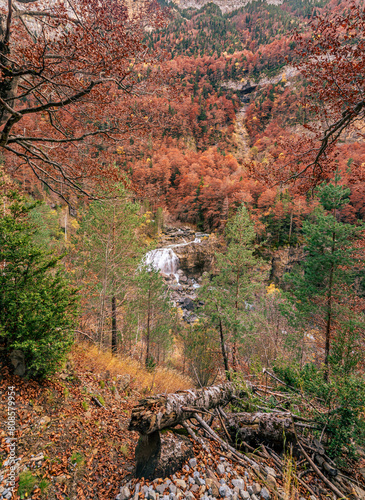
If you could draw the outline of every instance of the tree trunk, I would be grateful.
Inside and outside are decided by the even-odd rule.
[[[247,392],[238,390],[230,383],[220,386],[215,386],[197,390],[182,391],[177,393],[153,396],[142,400],[132,410],[132,416],[129,426],[129,430],[137,431],[141,434],[150,434],[165,428],[175,426],[192,417],[194,413],[200,410],[208,410],[223,405],[227,403],[236,397],[243,397]]]
[[[112,351],[113,353],[117,353],[117,325],[116,304],[116,298],[113,294],[112,299],[112,343],[111,341],[112,347]]]
[[[147,368],[149,366],[150,356],[150,325],[151,317],[150,319],[151,313],[151,306],[150,301],[151,293],[151,289],[149,289],[148,293],[147,314],[147,325],[146,346],[146,355],[145,364]]]
[[[223,359],[226,375],[227,380],[230,381],[231,379],[229,371],[228,359],[227,354],[225,348],[224,338],[222,322],[220,318],[219,321],[220,341]]]
[[[239,444],[247,443],[255,447],[261,443],[267,441],[270,445],[282,448],[285,442],[294,442],[296,438],[291,417],[289,413],[240,413],[227,415],[227,429],[233,442]]]
[[[325,357],[324,361],[325,367],[324,377],[325,381],[328,381],[329,375],[329,363],[330,343],[332,316],[332,295],[333,287],[334,265],[332,261],[330,272],[329,283],[329,287],[327,297],[327,316],[326,320],[325,343]],[[331,255],[333,255],[335,248],[335,234],[334,231],[332,237],[332,241]]]

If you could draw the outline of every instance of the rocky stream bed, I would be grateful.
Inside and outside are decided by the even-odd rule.
[[[205,275],[213,271],[215,252],[222,248],[222,242],[213,234],[208,234],[195,231],[189,227],[166,228],[160,238],[157,249],[150,251],[145,257],[145,263],[159,270],[170,292],[170,298],[174,305],[182,309],[183,320],[192,324],[197,318],[196,312],[203,304],[197,300],[197,290],[200,286]]]

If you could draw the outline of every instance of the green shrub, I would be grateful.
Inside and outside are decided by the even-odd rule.
[[[319,368],[312,364],[307,364],[301,369],[294,366],[275,366],[275,373],[286,383],[312,397],[318,398],[327,411],[320,415],[315,416],[316,420],[325,425],[328,438],[327,446],[331,457],[339,457],[345,449],[350,456],[354,456],[354,450],[353,443],[360,443],[364,441],[365,435],[365,422],[364,418],[365,398],[365,380],[361,375],[355,372],[351,373],[345,372],[338,366],[332,366],[331,375],[328,381],[324,379],[323,374],[324,368]]]
[[[22,499],[31,494],[37,483],[37,478],[33,476],[31,471],[25,471],[20,474],[19,477],[18,491],[17,492],[19,495],[21,499]]]
[[[35,204],[29,204],[15,192],[5,192],[0,182],[0,196],[3,209],[0,215],[0,260],[1,264],[0,281],[0,342],[4,343],[5,351],[9,357],[12,350],[20,350],[24,355],[28,376],[42,378],[55,372],[61,365],[73,341],[73,331],[77,309],[76,289],[72,287],[60,262],[60,258],[45,250],[43,243],[40,247],[33,239],[37,229],[28,216]]]

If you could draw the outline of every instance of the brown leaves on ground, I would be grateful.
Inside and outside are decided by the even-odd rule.
[[[2,423],[0,433],[1,447],[0,460],[4,461],[8,458],[10,449],[5,440],[8,436],[6,429],[7,413],[7,388],[14,385],[16,394],[16,457],[21,459],[16,481],[18,489],[19,476],[26,466],[36,479],[33,490],[26,498],[55,500],[68,498],[87,499],[113,499],[118,493],[121,481],[133,468],[134,447],[137,441],[137,434],[127,431],[131,409],[142,394],[132,389],[138,387],[144,394],[161,391],[184,389],[191,386],[191,381],[168,370],[157,370],[155,375],[140,368],[137,362],[120,360],[105,353],[98,353],[96,349],[76,347],[73,352],[71,365],[52,381],[34,382],[11,375],[6,368],[2,370],[0,415]],[[120,381],[125,385],[124,375],[129,375],[130,384],[123,391]],[[34,457],[41,453],[45,456],[38,467]],[[10,472],[8,467],[4,467],[6,476],[3,485]],[[97,406],[94,396],[103,406]],[[20,495],[16,494],[14,499],[20,499]],[[123,375],[120,380],[117,375]]]

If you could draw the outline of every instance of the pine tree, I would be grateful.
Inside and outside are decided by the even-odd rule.
[[[30,216],[35,204],[29,203],[14,190],[6,189],[6,185],[2,184],[0,197],[3,210],[0,216],[0,341],[3,345],[8,358],[13,350],[20,350],[24,356],[28,376],[42,378],[55,372],[62,362],[73,341],[73,329],[75,325],[77,310],[77,292],[68,279],[65,270],[60,263],[61,257],[45,250],[43,239],[40,246],[35,241],[37,229]]]
[[[298,321],[316,328],[324,334],[324,362],[325,368],[324,375],[327,381],[329,374],[329,366],[333,336],[344,330],[352,331],[358,329],[361,324],[361,315],[358,311],[357,272],[360,268],[364,257],[356,250],[356,242],[361,236],[365,226],[357,226],[343,223],[338,220],[339,211],[348,201],[350,190],[337,184],[338,178],[334,184],[330,183],[321,187],[318,191],[321,205],[316,212],[313,220],[308,220],[303,223],[303,229],[306,257],[301,268],[287,278],[292,284],[290,297],[296,308]]]
[[[81,276],[81,280],[88,288],[88,294],[90,298],[84,309],[92,318],[91,323],[91,328],[96,328],[99,345],[110,343],[113,352],[117,351],[118,325],[117,321],[123,307],[128,300],[128,291],[141,255],[141,250],[137,235],[137,230],[141,222],[138,214],[139,210],[139,205],[130,200],[128,192],[122,185],[117,185],[111,198],[93,201],[81,221],[76,244],[77,255],[75,256],[79,261],[79,272]],[[107,328],[110,324],[109,333]]]
[[[200,296],[205,303],[204,310],[206,315],[219,331],[220,342],[224,366],[228,380],[230,377],[229,372],[230,368],[227,350],[228,342],[232,347],[232,367],[235,372],[238,362],[238,352],[239,346],[244,344],[245,337],[250,334],[251,328],[250,310],[254,299],[254,293],[261,280],[261,272],[257,269],[260,261],[254,254],[256,249],[254,225],[245,206],[241,205],[236,214],[228,223],[226,229],[226,237],[228,244],[227,252],[216,254],[218,274],[201,289]]]
[[[146,367],[153,367],[155,363],[159,363],[160,359],[171,345],[172,339],[171,333],[172,321],[171,305],[169,302],[167,290],[159,271],[142,266],[139,270],[135,282],[136,286],[137,298],[132,304],[135,313],[139,318],[139,322],[142,326],[144,334],[144,339],[146,348],[145,357],[145,363]]]

